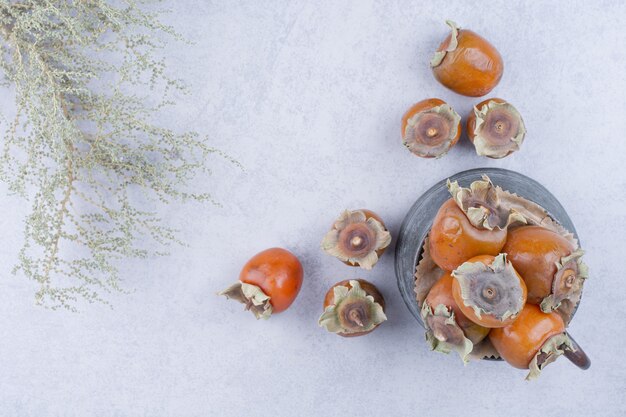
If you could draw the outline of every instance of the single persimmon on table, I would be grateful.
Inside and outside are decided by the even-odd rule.
[[[467,119],[467,135],[474,146],[477,154],[494,159],[503,158],[518,150],[523,143],[526,133],[526,128],[521,115],[515,107],[503,99],[497,98],[491,98],[476,104]]]
[[[391,242],[391,235],[387,229],[381,217],[372,211],[365,209],[345,210],[335,221],[330,230],[325,236],[321,244],[322,250],[328,254],[335,257],[347,265],[360,267],[370,271],[376,264]]]
[[[238,301],[245,305],[245,309],[251,311],[257,319],[267,319],[273,314],[283,312],[293,303],[301,288],[303,280],[303,268],[298,258],[286,249],[278,248],[272,248],[263,251],[252,257],[243,267],[239,277],[239,281],[220,293],[230,299]]]
[[[319,325],[329,331],[343,337],[351,337],[362,336],[370,333],[388,318],[384,314],[385,302],[381,292],[371,283],[362,279],[340,281],[331,287],[325,295],[323,305],[324,311],[319,320]]]
[[[431,60],[430,64],[435,78],[446,87],[459,94],[467,96],[478,97],[488,94],[500,81],[503,74],[504,66],[501,55],[491,43],[473,31],[459,28],[454,22],[449,20],[445,23],[450,27],[451,32],[440,45]]]
[[[442,100],[437,98],[431,98],[417,102],[409,108],[402,118],[401,129],[403,143],[414,155],[426,158],[438,158],[446,154],[459,140],[461,133],[461,118],[452,107]]]

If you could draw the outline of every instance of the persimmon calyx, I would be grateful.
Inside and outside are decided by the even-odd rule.
[[[456,203],[467,216],[473,226],[480,229],[487,229],[491,230],[496,227],[504,228],[516,223],[536,225],[546,228],[555,232],[567,239],[574,247],[578,247],[578,242],[572,233],[552,218],[548,212],[538,204],[507,191],[493,184],[487,175],[483,175],[481,180],[474,181],[469,188],[460,187],[457,181],[448,181],[448,188]],[[485,201],[491,201],[491,204],[486,204]]]
[[[481,342],[475,343],[472,351],[469,356],[470,360],[495,359],[501,359],[501,355],[497,351],[490,341],[489,337],[484,338]]]
[[[414,291],[416,295],[416,299],[421,306],[432,287],[443,275],[444,271],[437,266],[430,253],[429,237],[427,236],[424,241],[424,244],[422,248],[422,255],[420,261],[419,261],[414,275],[415,281]]]
[[[403,144],[413,153],[422,157],[434,157],[439,158],[446,154],[452,146],[457,136],[461,117],[452,107],[445,103],[425,110],[418,112],[408,119],[403,136]]]
[[[384,226],[381,222],[372,217],[368,218],[362,210],[354,210],[356,211],[345,210],[339,218],[335,222],[332,229],[326,234],[321,244],[322,249],[328,254],[353,265],[358,265],[367,270],[372,269],[379,259],[377,251],[384,249],[391,243],[391,236]]]
[[[560,356],[564,354],[566,350],[575,350],[575,349],[569,337],[565,332],[551,337],[546,341],[535,355],[529,364],[529,372],[526,377],[526,380],[531,380],[537,378],[545,367],[556,360]]]
[[[469,356],[473,348],[473,344],[458,325],[455,318],[454,312],[450,310],[447,306],[440,304],[433,308],[424,302],[421,309],[421,316],[426,329],[425,337],[431,349],[432,350],[448,354],[452,351],[457,352],[465,365],[469,362]]]
[[[578,249],[569,255],[561,258],[559,262],[556,263],[557,271],[554,276],[552,284],[551,294],[545,297],[540,304],[541,310],[546,313],[550,313],[560,307],[561,303],[565,300],[578,301],[584,282],[588,277],[588,267],[582,260],[584,250]]]
[[[480,319],[483,314],[491,315],[497,320],[503,322],[518,315],[524,306],[524,294],[518,276],[511,263],[506,258],[506,254],[498,254],[489,266],[481,262],[466,262],[453,271],[452,275],[459,283],[463,303],[474,310],[475,315]]]
[[[474,107],[474,111],[476,118],[476,122],[474,128],[474,137],[473,141],[477,154],[494,158],[502,158],[519,149],[523,141],[526,134],[526,129],[521,115],[514,106],[507,102],[498,102],[494,100],[490,100],[480,108]]]
[[[472,181],[469,188],[461,187],[457,181],[447,181],[447,187],[452,197],[460,208],[466,215],[473,226],[479,229],[483,229],[492,230],[496,228],[501,229],[507,228],[510,224],[517,223],[527,224],[527,218],[520,212],[512,208],[508,208],[501,204],[499,188],[495,186],[487,175],[483,175],[481,180]]]
[[[230,299],[237,301],[245,305],[245,309],[250,311],[255,315],[256,319],[268,319],[272,313],[272,306],[270,302],[270,297],[263,292],[261,288],[255,285],[239,281],[218,294],[223,295]]]
[[[455,50],[458,46],[458,36],[460,28],[456,23],[450,20],[446,20],[446,24],[451,28],[450,40],[446,48],[441,51],[436,51],[430,62],[430,66],[433,68],[441,64],[447,53]]]
[[[341,333],[346,334],[366,332],[372,330],[387,319],[382,307],[371,295],[368,295],[357,280],[349,280],[351,289],[343,285],[339,285],[333,288],[334,303],[326,307],[318,322],[320,326],[333,333]]]

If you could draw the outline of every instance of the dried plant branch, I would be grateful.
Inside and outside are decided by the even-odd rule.
[[[164,246],[177,242],[176,231],[164,225],[155,213],[140,207],[190,199],[217,204],[208,192],[188,191],[194,176],[209,173],[206,160],[213,154],[235,162],[212,147],[196,132],[178,133],[158,125],[154,120],[159,111],[171,103],[171,92],[185,89],[180,81],[167,75],[165,62],[159,55],[163,37],[182,40],[174,30],[159,21],[160,12],[151,12],[147,1],[131,0],[115,2],[104,0],[25,0],[18,2],[0,0],[0,67],[16,100],[15,117],[3,118],[5,131],[0,163],[0,175],[11,191],[31,200],[33,208],[26,218],[25,239],[16,270],[40,284],[35,300],[46,307],[75,309],[83,301],[108,303],[107,296],[111,291],[122,291],[117,261],[127,257],[144,258],[151,254],[142,245],[148,237]],[[157,94],[161,97],[153,106],[147,105]],[[148,90],[146,97],[138,94]]]

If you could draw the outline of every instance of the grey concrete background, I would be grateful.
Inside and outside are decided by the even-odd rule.
[[[190,0],[171,3],[176,11],[166,19],[198,43],[194,46],[171,45],[169,66],[194,87],[163,119],[169,126],[209,133],[214,145],[233,155],[246,167],[241,172],[216,158],[213,175],[197,184],[209,186],[224,208],[177,204],[161,210],[167,221],[178,228],[191,247],[176,249],[171,257],[124,263],[125,285],[136,290],[132,295],[114,297],[115,310],[95,305],[78,314],[49,311],[33,306],[33,284],[10,274],[21,240],[24,203],[13,196],[0,199],[2,243],[0,251],[0,416],[393,416],[582,415],[625,416],[626,368],[624,359],[626,308],[622,266],[625,251],[626,155],[626,4],[618,1],[524,2],[311,1],[213,2]],[[537,382],[524,382],[524,372],[499,363],[472,363],[464,368],[458,358],[429,352],[422,331],[401,301],[393,270],[393,246],[372,272],[350,268],[325,255],[317,248],[329,224],[342,209],[367,207],[381,214],[394,234],[413,201],[434,183],[461,170],[483,166],[513,169],[540,181],[558,197],[573,219],[586,249],[592,276],[571,331],[593,359],[591,370],[582,372],[563,360],[551,365]],[[399,120],[408,105],[432,95],[446,100],[464,116],[478,100],[459,96],[438,85],[427,66],[430,55],[447,32],[446,17],[489,38],[505,58],[505,75],[493,94],[509,100],[522,112],[529,132],[521,152],[498,162],[476,156],[466,137],[441,161],[414,158],[400,143]],[[290,310],[260,323],[238,305],[214,295],[236,278],[243,263],[256,252],[273,245],[289,248],[302,259],[306,273],[303,289]],[[324,292],[336,281],[360,276],[376,283],[387,298],[389,320],[370,336],[348,340],[327,333],[316,326]],[[13,97],[2,95],[0,106],[11,106]]]

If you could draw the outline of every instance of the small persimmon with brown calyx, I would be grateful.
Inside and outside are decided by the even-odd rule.
[[[446,87],[459,94],[467,96],[479,97],[488,94],[499,82],[503,73],[504,65],[501,56],[495,47],[485,39],[471,30],[461,29],[453,22],[448,20],[446,24],[451,27],[451,32],[439,46],[430,63],[435,78]]]
[[[516,108],[505,100],[498,98],[492,98],[483,101],[475,106],[467,119],[467,131],[469,139],[473,144],[478,155],[485,156],[495,159],[503,158],[518,150],[523,143],[526,133],[524,121]]]
[[[467,364],[469,354],[472,350],[474,345],[482,341],[489,334],[490,329],[479,325],[468,319],[458,306],[452,294],[452,286],[454,278],[447,272],[432,286],[422,306],[421,316],[426,328],[426,338],[432,350],[447,353],[453,350],[457,352],[463,361]]]
[[[267,319],[274,313],[279,313],[287,309],[293,302],[299,293],[303,280],[303,268],[298,258],[286,249],[278,248],[272,248],[261,252],[252,257],[244,266],[239,277],[239,281],[218,294],[243,303],[246,310],[250,310],[257,319]]]
[[[383,296],[373,284],[362,279],[346,280],[337,283],[330,288],[326,294],[323,305],[324,311],[319,320],[319,325],[331,332],[344,337],[354,337],[368,334],[378,327],[387,318],[384,312],[385,304]]]
[[[372,269],[391,242],[391,236],[381,218],[374,212],[364,209],[350,211],[346,209],[333,224],[332,228],[325,236],[320,247],[328,254],[337,258],[349,266],[358,266],[367,270]]]
[[[539,226],[523,226],[509,231],[509,235],[503,250],[517,271],[522,275],[528,289],[528,302],[539,305],[544,312],[548,313],[558,308],[564,300],[569,300],[575,303],[579,299],[583,284],[588,275],[587,267],[582,261],[583,250],[577,248],[567,239],[555,232]]]
[[[452,272],[454,279],[452,283],[452,295],[458,306],[465,316],[475,323],[488,328],[497,328],[506,326],[515,321],[526,303],[527,293],[526,286],[522,278],[507,259],[505,254],[500,254],[496,257],[489,255],[481,255],[468,260]]]
[[[429,98],[415,104],[403,115],[401,128],[403,144],[415,155],[425,158],[439,158],[449,151],[458,141],[461,133],[461,117],[443,100],[436,98]]]
[[[570,361],[582,369],[587,369],[591,363],[584,352],[565,331],[565,325],[561,317],[556,313],[543,313],[538,306],[533,304],[526,304],[516,321],[504,327],[493,329],[489,334],[489,338],[492,344],[502,358],[514,367],[521,369],[530,369],[526,379],[532,379],[538,377],[544,367],[553,362],[561,355],[565,355]]]

